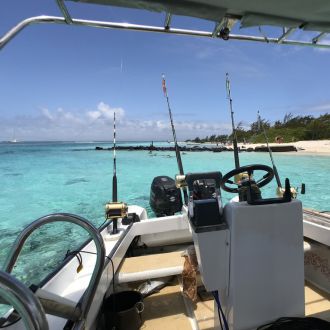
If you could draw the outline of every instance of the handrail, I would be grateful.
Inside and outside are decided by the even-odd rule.
[[[90,235],[95,243],[96,249],[96,262],[89,284],[81,300],[81,316],[80,320],[85,320],[93,299],[104,268],[105,258],[105,249],[102,237],[96,228],[92,224],[82,217],[76,215],[65,213],[58,213],[52,214],[40,218],[33,222],[25,228],[17,238],[4,264],[4,269],[9,273],[11,272],[14,266],[22,248],[26,240],[35,230],[43,225],[55,222],[69,222],[77,225],[85,229]]]
[[[17,311],[21,317],[26,329],[33,330],[48,330],[49,328],[47,320],[45,314],[44,310],[40,302],[36,297],[31,290],[11,275],[5,272],[0,270],[0,296],[2,296],[6,302],[13,306]]]
[[[135,24],[117,22],[77,19],[69,17],[71,20],[68,24],[68,17],[63,17],[42,15],[40,16],[30,17],[20,22],[0,38],[0,50],[23,29],[31,24],[38,23],[49,23],[62,24],[86,26],[101,28],[118,29],[131,30],[149,32],[165,33],[170,34],[183,35],[215,38],[214,31],[205,31],[184,29],[162,26],[155,26]],[[277,38],[254,36],[233,34],[229,33],[228,40],[235,40],[250,41],[263,42],[277,44],[283,44],[301,46],[306,46],[322,48],[330,48],[330,43],[318,43],[319,39],[314,38],[313,41],[308,41],[290,40],[286,39],[286,35],[282,35]],[[216,38],[221,39],[220,35]]]

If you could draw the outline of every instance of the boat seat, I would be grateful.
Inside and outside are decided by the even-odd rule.
[[[139,281],[156,278],[175,275],[181,274],[183,269],[184,259],[182,256],[183,250],[175,251],[176,252],[163,253],[126,258],[123,262],[117,274],[117,283],[125,283]]]

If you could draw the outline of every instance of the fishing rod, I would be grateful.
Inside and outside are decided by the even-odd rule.
[[[172,131],[175,146],[175,150],[178,167],[180,175],[184,175],[184,172],[179,147],[177,141],[175,129],[171,110],[167,90],[165,78],[165,76],[163,73],[162,78],[162,85],[165,98],[166,97],[168,109],[170,120]],[[188,199],[187,191],[185,187],[183,187],[183,193],[185,202],[187,203]]]
[[[230,74],[226,73],[226,83],[227,97],[229,101],[230,111],[231,115],[232,127],[233,141],[234,151],[234,155],[235,165],[236,169],[240,167],[239,158],[239,154],[237,142],[237,137],[236,130],[234,122],[234,113],[232,107],[232,100],[231,96],[230,85],[229,75]]]
[[[116,117],[114,111],[113,132],[113,171],[112,194],[112,202],[107,202],[105,208],[105,212],[106,220],[112,220],[112,225],[113,223],[111,235],[118,234],[118,230],[117,223],[119,218],[124,219],[128,218],[128,209],[127,204],[122,202],[118,202],[117,189],[116,163]]]
[[[277,184],[278,188],[282,188],[281,182],[279,176],[273,157],[271,147],[270,149],[268,137],[266,133],[266,131],[261,119],[259,111],[257,112],[258,116],[258,126],[259,130],[261,128],[263,132],[266,142],[268,150],[272,164],[273,169]]]
[[[114,110],[113,129],[113,173],[112,192],[112,202],[114,203],[118,201],[117,192],[117,185],[116,166],[116,114]],[[116,234],[118,233],[117,224],[117,218],[114,218],[113,221],[113,229],[112,234]]]

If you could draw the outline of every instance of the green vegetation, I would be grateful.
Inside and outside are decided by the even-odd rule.
[[[284,119],[281,121],[277,121],[272,125],[266,119],[261,119],[261,122],[266,131],[270,143],[275,141],[277,137],[281,137],[283,142],[292,142],[306,140],[315,140],[330,139],[330,114],[327,113],[316,118],[312,116],[298,116],[294,117],[291,113],[285,115]],[[236,130],[238,142],[255,143],[265,143],[265,138],[262,129],[258,121],[251,123],[249,130],[243,128],[241,122],[237,125]],[[202,143],[207,142],[224,143],[232,140],[232,134],[228,135],[213,135],[202,138],[197,137],[192,140],[186,140],[191,142]]]

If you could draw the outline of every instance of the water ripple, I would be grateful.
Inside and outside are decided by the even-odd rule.
[[[65,185],[72,185],[78,183],[85,183],[90,181],[88,180],[87,180],[84,178],[77,178],[75,179],[74,179],[66,181]]]

